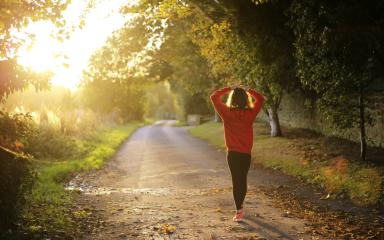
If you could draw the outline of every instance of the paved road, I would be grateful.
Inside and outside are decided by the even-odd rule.
[[[310,239],[304,235],[305,222],[287,215],[283,210],[274,208],[270,199],[257,190],[260,185],[272,184],[279,176],[270,176],[262,171],[255,169],[251,170],[249,176],[249,191],[245,201],[246,219],[245,223],[235,223],[231,220],[234,208],[229,170],[225,160],[225,153],[210,146],[205,142],[191,136],[184,128],[172,127],[170,121],[164,121],[138,129],[123,145],[114,158],[101,170],[88,175],[75,178],[71,183],[82,187],[84,192],[79,198],[79,207],[87,206],[94,219],[93,227],[89,227],[82,237],[86,239]]]

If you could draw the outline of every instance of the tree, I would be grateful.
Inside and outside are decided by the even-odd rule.
[[[62,11],[66,8],[70,1],[71,0],[57,1],[24,1],[6,0],[2,0],[0,4],[0,35],[2,36],[0,39],[0,58],[9,57],[20,42],[15,40],[10,34],[11,29],[19,29],[28,25],[30,22],[42,20],[50,20],[58,26],[61,26],[65,23],[61,16]]]
[[[187,32],[193,43],[199,47],[200,53],[209,64],[214,79],[218,79],[211,85],[215,86],[227,84],[245,84],[255,87],[267,97],[267,115],[269,116],[272,136],[278,136],[282,135],[278,115],[278,110],[284,90],[289,90],[298,86],[298,82],[294,74],[293,48],[292,47],[293,35],[286,24],[287,18],[284,13],[289,6],[290,1],[259,1],[255,2],[250,0],[232,1],[227,0],[209,1],[186,0],[182,1],[172,0],[165,0],[154,3],[150,1],[141,1],[144,5],[160,9],[161,14],[167,18],[173,19],[178,18],[182,21],[190,23],[186,25]]]
[[[50,20],[60,27],[64,24],[61,14],[70,1],[69,0],[61,1],[25,1],[3,0],[0,3],[0,87],[0,101],[9,94],[14,91],[23,89],[28,83],[32,83],[36,88],[47,87],[50,76],[50,73],[45,73],[39,76],[35,73],[29,71],[18,66],[14,54],[17,48],[23,42],[11,35],[11,30],[18,29],[26,26],[31,22],[41,20]],[[41,77],[41,81],[36,80]]]
[[[289,7],[289,1],[274,1],[256,5],[250,1],[217,1],[205,2],[194,1],[196,8],[196,19],[193,30],[196,43],[200,46],[202,55],[206,57],[211,65],[213,73],[220,78],[226,78],[225,84],[241,83],[255,87],[266,96],[267,112],[271,128],[271,136],[282,136],[278,115],[278,110],[284,92],[299,87],[298,81],[294,74],[294,64],[292,42],[294,37],[286,24],[287,18],[283,12]],[[218,5],[210,8],[204,7],[208,5]],[[221,10],[223,14],[218,14]]]
[[[47,87],[51,76],[51,72],[40,73],[36,73],[26,69],[18,65],[15,59],[8,59],[6,60],[0,61],[0,101],[4,100],[6,96],[15,91],[24,89],[27,84],[31,84],[37,89],[41,89]]]
[[[210,105],[210,101],[208,97],[214,83],[216,80],[211,73],[206,59],[201,56],[199,52],[199,47],[193,43],[191,39],[188,35],[188,27],[191,23],[182,19],[173,19],[169,21],[169,25],[165,31],[165,38],[161,47],[158,51],[154,52],[153,59],[166,62],[172,68],[172,73],[166,79],[171,85],[171,89],[178,94],[180,103],[185,110],[185,114],[206,114]]]
[[[136,119],[141,119],[144,114],[145,89],[148,84],[147,78],[148,72],[142,67],[140,63],[145,61],[148,43],[151,35],[149,30],[144,23],[145,17],[137,17],[134,21],[125,25],[125,27],[113,33],[104,46],[100,49],[91,57],[88,68],[84,73],[83,88],[84,86],[84,101],[87,106],[97,111],[104,113],[108,113],[119,112],[125,120]]]
[[[156,23],[160,22],[165,23],[159,27],[159,31],[163,37],[159,48],[154,51],[149,52],[148,57],[149,61],[146,62],[145,67],[149,73],[148,77],[155,81],[165,81],[170,84],[172,92],[177,95],[178,102],[178,106],[180,106],[181,118],[185,118],[186,114],[206,114],[213,110],[208,97],[216,80],[213,76],[205,58],[200,55],[199,46],[193,43],[188,34],[192,24],[192,19],[189,18],[190,14],[189,7],[180,1],[168,0],[155,2],[149,1],[141,1],[141,5],[134,10],[137,12],[149,12],[152,14],[147,14],[147,24],[152,28],[156,27]]]
[[[164,81],[153,85],[154,86],[150,87],[147,93],[147,97],[145,103],[145,113],[146,117],[150,118],[161,119],[170,119],[174,118],[178,115],[180,110],[176,101],[176,94],[171,93],[169,83]]]
[[[303,1],[295,0],[290,9],[290,26],[294,29],[295,37],[295,56],[297,60],[297,74],[304,86],[315,91],[318,95],[317,105],[326,118],[340,129],[349,129],[358,126],[360,132],[361,160],[366,160],[366,124],[372,123],[368,109],[371,103],[377,81],[382,81],[383,77],[384,57],[384,29],[382,29],[384,5],[381,1],[372,1],[368,2],[360,1]]]

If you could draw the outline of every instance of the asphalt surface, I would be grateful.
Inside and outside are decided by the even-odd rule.
[[[248,192],[245,202],[246,220],[242,223],[236,223],[232,221],[234,206],[230,173],[227,165],[225,152],[219,151],[205,142],[190,135],[185,128],[172,127],[172,121],[161,121],[149,126],[138,129],[121,147],[113,159],[101,170],[85,175],[77,176],[69,185],[79,187],[83,193],[78,200],[79,206],[90,212],[90,222],[84,223],[86,229],[82,234],[81,238],[88,239],[311,239],[304,232],[306,221],[288,215],[283,209],[274,208],[270,198],[258,191],[258,187],[278,183],[284,180],[279,176],[257,169],[250,169],[248,181]]]

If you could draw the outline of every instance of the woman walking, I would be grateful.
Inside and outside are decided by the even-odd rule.
[[[264,98],[253,89],[247,91],[240,87],[230,88],[229,86],[221,89],[214,91],[210,97],[216,111],[223,120],[225,141],[227,148],[227,161],[232,177],[233,191],[233,195],[236,207],[236,213],[232,220],[237,221],[242,221],[244,217],[243,203],[247,190],[247,174],[249,170],[251,162],[251,151],[253,143],[253,123],[257,115],[261,108]],[[222,103],[222,97],[227,94],[229,94],[227,104]],[[250,95],[254,100],[249,99]]]

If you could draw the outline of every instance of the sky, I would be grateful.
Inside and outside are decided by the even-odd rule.
[[[65,39],[61,42],[51,35],[58,29],[50,21],[41,21],[29,24],[26,28],[14,34],[27,40],[25,45],[20,48],[18,52],[18,63],[35,71],[53,71],[52,84],[65,87],[74,90],[81,80],[82,72],[87,66],[90,57],[96,49],[100,48],[110,35],[114,31],[122,27],[124,23],[133,17],[132,15],[122,15],[118,12],[120,7],[128,3],[132,3],[132,0],[83,0],[73,0],[63,14],[66,21],[66,28],[70,28],[76,26],[75,30],[70,32],[69,39]],[[28,34],[35,34],[35,40],[32,44],[29,40]],[[80,29],[77,27],[83,16],[84,18],[84,27]],[[93,7],[87,10],[87,3],[91,1],[95,3]]]

